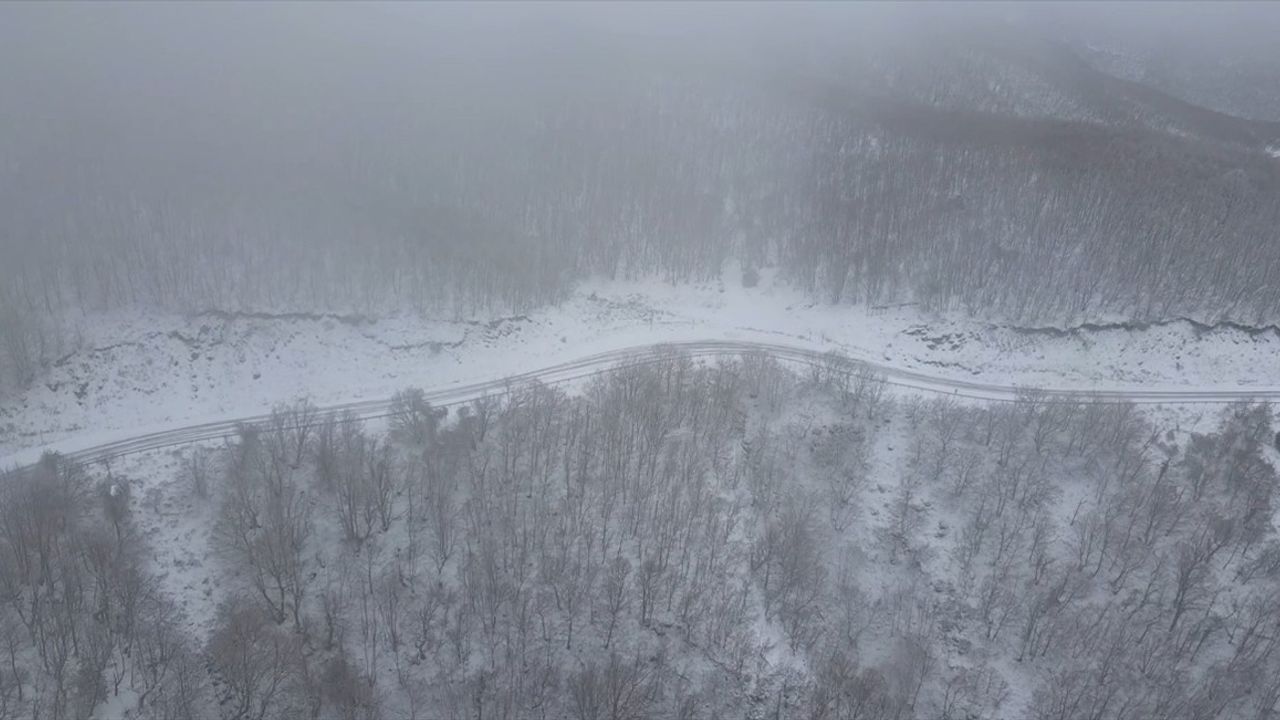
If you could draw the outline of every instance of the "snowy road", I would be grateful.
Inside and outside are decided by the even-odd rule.
[[[617,349],[510,376],[468,384],[458,384],[427,390],[426,397],[433,405],[445,407],[462,404],[487,394],[500,394],[531,379],[552,385],[583,379],[620,366],[655,362],[675,350],[697,359],[739,356],[745,353],[763,352],[785,363],[813,366],[824,358],[821,351],[784,344],[753,341],[705,340],[644,345]],[[1034,388],[943,378],[873,362],[856,360],[855,367],[867,367],[879,374],[891,386],[970,399],[1011,402],[1032,389],[1047,398],[1146,404],[1227,403],[1241,400],[1280,401],[1280,387],[1204,387],[1192,390],[1175,388],[1161,389],[1143,386],[1087,392],[1050,388]],[[92,462],[168,447],[232,437],[238,424],[264,421],[267,414],[222,420],[161,431],[91,446],[78,446],[74,438],[52,447],[79,462]],[[331,405],[320,409],[329,414],[349,411],[362,421],[388,416],[389,398]],[[4,460],[0,467],[33,463],[43,448],[34,448]]]

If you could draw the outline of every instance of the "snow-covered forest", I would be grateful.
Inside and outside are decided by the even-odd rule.
[[[1280,5],[1187,3],[0,3],[0,720],[1280,720],[1280,176]]]
[[[96,706],[136,707],[137,717],[550,718],[683,718],[1266,717],[1280,695],[1280,539],[1273,525],[1277,454],[1269,408],[1241,403],[1224,410],[1210,432],[1178,438],[1128,404],[1043,400],[978,405],[888,393],[880,379],[835,356],[809,367],[787,368],[761,354],[709,365],[675,354],[659,362],[611,370],[573,394],[537,383],[453,408],[434,408],[412,389],[398,394],[385,427],[372,428],[295,400],[223,445],[182,449],[124,468],[84,470],[50,455],[35,470],[3,478],[0,527],[5,662],[0,709],[8,717],[87,717]]]

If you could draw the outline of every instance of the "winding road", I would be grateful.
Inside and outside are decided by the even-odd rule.
[[[813,366],[823,363],[825,352],[783,344],[749,341],[705,340],[635,346],[617,349],[502,378],[468,384],[456,384],[426,391],[426,398],[437,407],[459,406],[487,394],[501,394],[532,379],[548,384],[560,384],[584,379],[618,367],[649,364],[678,352],[695,359],[740,356],[747,353],[762,353],[792,365]],[[1140,387],[1091,391],[1023,387],[939,377],[868,361],[850,360],[849,368],[873,370],[886,385],[968,399],[991,401],[1018,401],[1032,391],[1045,401],[1129,402],[1139,404],[1179,404],[1196,403],[1223,404],[1243,400],[1270,402],[1280,401],[1280,387],[1242,387],[1190,389],[1152,389]],[[146,451],[233,437],[239,424],[265,421],[268,415],[255,415],[171,429],[89,447],[64,450],[64,456],[78,462],[95,462]],[[320,407],[323,413],[348,413],[360,420],[370,420],[389,416],[390,399],[386,398]]]

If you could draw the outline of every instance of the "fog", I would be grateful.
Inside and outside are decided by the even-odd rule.
[[[360,174],[392,173],[387,159],[469,144],[500,145],[555,106],[591,107],[598,85],[633,87],[639,82],[713,73],[760,83],[786,72],[789,85],[815,74],[847,83],[884,74],[885,66],[907,61],[941,42],[1025,42],[1028,33],[1046,43],[1096,40],[1145,54],[1177,53],[1243,68],[1272,66],[1278,59],[1273,40],[1280,10],[1268,3],[1075,4],[625,4],[265,4],[39,4],[7,3],[0,11],[0,91],[4,99],[0,154],[7,197],[43,202],[66,191],[71,179],[148,196],[163,194],[193,198],[212,186],[252,198],[265,184],[280,191],[324,177],[334,182],[357,182]],[[16,241],[8,223],[7,244]]]
[[[1280,41],[1280,3],[0,3],[0,720],[714,720],[1273,719],[1280,714],[1280,432]]]
[[[0,270],[5,278],[0,299],[10,375],[25,378],[60,350],[66,314],[136,307],[189,311],[216,308],[470,314],[480,309],[521,308],[557,300],[581,278],[657,276],[675,282],[717,276],[726,260],[777,268],[791,283],[831,302],[913,301],[985,315],[1070,323],[1104,314],[1258,321],[1280,315],[1280,291],[1265,279],[1280,261],[1268,248],[1277,211],[1274,167],[1265,154],[1280,136],[1271,5],[641,4],[12,4],[0,6]],[[1151,234],[1175,205],[1191,217]],[[1147,176],[1175,179],[1129,197]],[[1119,235],[1130,243],[1118,262],[1109,259]],[[1170,255],[1185,266],[1152,263]]]
[[[629,84],[643,74],[674,75],[711,71],[764,75],[799,65],[840,75],[879,72],[853,63],[868,46],[885,60],[907,58],[942,35],[949,41],[992,34],[1010,41],[1032,32],[1047,42],[1094,38],[1149,53],[1178,51],[1223,62],[1266,64],[1277,62],[1274,38],[1280,10],[1268,3],[978,4],[576,4],[231,4],[6,4],[0,11],[0,90],[3,94],[5,183],[52,190],[37,178],[58,168],[99,168],[127,185],[155,183],[174,192],[197,173],[235,172],[236,182],[295,177],[307,159],[395,154],[448,141],[449,136],[418,131],[441,124],[457,132],[522,120],[501,116],[508,94],[556,104],[556,92],[592,92],[573,78],[599,73],[611,84]]]

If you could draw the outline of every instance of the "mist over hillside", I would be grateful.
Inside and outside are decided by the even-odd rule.
[[[11,3],[0,3],[0,720],[1278,720],[1280,714],[1280,185],[1280,5],[1256,3]]]
[[[581,277],[657,275],[677,282],[718,276],[726,259],[773,267],[826,303],[903,302],[1025,322],[1067,323],[1106,318],[1274,321],[1280,313],[1279,165],[1266,148],[1280,141],[1280,118],[1260,111],[1234,116],[1186,91],[1203,78],[1166,64],[1122,73],[1088,52],[1090,31],[1145,58],[1164,35],[1131,20],[1110,26],[1070,7],[818,6],[361,6],[10,6],[2,10],[0,201],[0,322],[10,383],[60,352],[59,315],[124,307],[467,314],[481,309],[522,308],[557,300]],[[1275,60],[1270,47],[1219,33],[1203,42],[1255,55],[1255,69]],[[1274,12],[1233,6],[1224,18],[1254,17],[1254,35]],[[1185,26],[1179,44],[1197,39]]]

